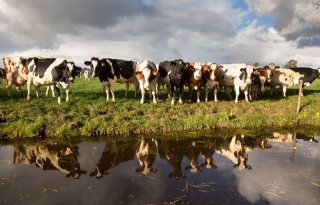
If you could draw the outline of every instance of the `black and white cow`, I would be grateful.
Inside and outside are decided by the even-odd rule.
[[[112,101],[116,101],[115,100],[114,90],[116,82],[122,83],[126,83],[126,91],[125,96],[127,97],[129,87],[129,83],[134,83],[135,91],[135,96],[137,92],[137,86],[136,79],[134,74],[136,62],[116,59],[106,58],[101,59],[94,57],[89,61],[85,61],[84,64],[91,67],[92,73],[92,77],[99,77],[100,82],[104,84],[104,90],[106,93],[106,100],[109,101],[109,89],[112,96]]]
[[[67,62],[67,66],[69,69],[71,73],[71,75],[73,79],[73,80],[77,77],[75,76],[80,76],[80,74],[82,70],[82,68],[75,65],[74,62]],[[46,95],[47,96],[48,96],[50,88],[51,88],[52,93],[52,97],[55,97],[54,89],[54,85],[49,85],[51,86],[47,86]],[[72,82],[73,84],[73,81]]]
[[[28,68],[29,72],[28,75],[27,88],[28,90],[27,99],[30,99],[32,97],[30,95],[31,85],[34,85],[36,89],[36,94],[38,98],[39,94],[39,90],[40,86],[45,85],[53,85],[58,97],[58,103],[61,104],[60,95],[60,90],[58,85],[61,85],[66,91],[66,100],[68,103],[69,97],[69,88],[70,84],[73,80],[71,73],[67,65],[67,61],[62,58],[38,58],[34,57],[27,60],[28,62]]]
[[[184,83],[184,79],[183,77],[185,72],[186,66],[183,60],[179,59],[178,60],[168,61],[164,61],[159,63],[158,71],[159,75],[159,80],[167,85],[168,89],[170,87],[169,96],[172,96],[172,99],[171,104],[174,105],[174,101],[175,99],[176,93],[178,93],[179,99],[179,103],[182,103],[182,95]],[[176,89],[174,88],[178,89],[178,92],[174,90]]]
[[[315,69],[307,67],[298,67],[294,68],[290,68],[290,69],[303,75],[304,77],[300,78],[303,80],[303,87],[311,85],[314,80],[319,79],[320,79],[320,73],[319,69]]]

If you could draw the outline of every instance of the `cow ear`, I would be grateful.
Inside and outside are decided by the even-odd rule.
[[[240,70],[241,72],[245,72],[246,70],[246,68],[241,68]]]
[[[275,66],[275,69],[279,69],[281,67],[279,66]]]
[[[84,64],[88,66],[92,63],[89,61],[85,61]]]

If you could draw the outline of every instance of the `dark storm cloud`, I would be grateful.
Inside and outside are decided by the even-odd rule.
[[[297,41],[297,46],[298,48],[313,47],[320,47],[320,35],[317,36],[304,38],[299,38]]]

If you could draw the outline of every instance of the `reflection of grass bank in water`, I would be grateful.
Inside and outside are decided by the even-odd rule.
[[[72,89],[70,103],[57,104],[55,99],[44,96],[44,88],[39,99],[34,98],[29,101],[16,95],[9,99],[5,96],[3,84],[0,91],[0,136],[12,138],[45,136],[52,137],[72,137],[102,135],[136,134],[145,133],[163,133],[187,131],[201,131],[230,129],[243,130],[279,128],[293,128],[302,127],[320,129],[320,90],[320,81],[318,80],[310,87],[305,90],[302,105],[302,112],[298,117],[295,113],[297,102],[298,87],[289,90],[287,99],[281,99],[280,94],[274,96],[266,95],[261,100],[250,103],[245,103],[241,94],[242,101],[236,104],[225,99],[224,93],[220,94],[221,102],[197,103],[193,102],[180,105],[170,106],[170,100],[162,100],[155,105],[148,101],[143,105],[139,104],[139,99],[133,97],[133,91],[129,92],[129,99],[124,98],[124,86],[120,85],[116,92],[116,102],[106,102],[100,84],[97,79],[86,81],[78,78]],[[162,90],[160,97],[165,96]],[[64,99],[64,90],[61,95]],[[27,93],[24,87],[23,92]]]

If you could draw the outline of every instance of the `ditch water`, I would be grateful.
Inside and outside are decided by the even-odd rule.
[[[0,204],[130,204],[303,204],[320,204],[320,136],[312,136],[298,133],[294,134],[274,132],[261,134],[257,136],[236,134],[219,136],[218,134],[187,134],[183,137],[167,136],[159,136],[155,137],[145,136],[100,139],[74,142],[60,142],[44,141],[16,143],[1,143],[0,148]]]

